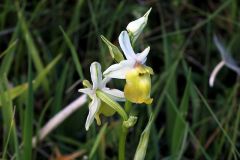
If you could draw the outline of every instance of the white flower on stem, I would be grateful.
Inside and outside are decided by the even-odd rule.
[[[129,23],[126,28],[130,35],[132,43],[134,43],[141,33],[146,25],[148,20],[149,13],[151,12],[151,7],[142,17]]]
[[[121,79],[126,79],[126,84],[124,88],[124,93],[126,98],[132,102],[137,103],[144,103],[149,104],[152,102],[152,98],[150,98],[151,84],[150,74],[153,74],[153,70],[149,67],[145,66],[145,63],[147,59],[147,56],[150,50],[150,47],[148,47],[143,51],[140,53],[135,54],[131,45],[131,43],[127,31],[122,31],[119,37],[119,40],[120,46],[126,58],[126,60],[122,60],[120,63],[112,65],[103,73],[105,77]]]
[[[113,100],[118,101],[125,101],[124,95],[122,91],[115,89],[111,89],[106,87],[107,82],[109,82],[110,78],[106,78],[102,79],[101,65],[97,62],[93,62],[90,67],[91,79],[93,84],[90,84],[89,81],[85,80],[83,81],[83,85],[87,88],[79,89],[78,91],[86,94],[90,97],[92,101],[89,105],[89,112],[85,125],[87,131],[94,120],[94,117],[96,120],[98,125],[102,124],[101,123],[101,119],[100,121],[99,115],[102,114],[106,116],[112,116],[115,112],[115,110],[113,109],[105,103],[101,101],[101,99],[97,96],[96,91],[100,90]]]
[[[209,79],[209,84],[212,88],[213,87],[215,79],[218,73],[221,69],[223,66],[227,66],[230,69],[234,71],[239,75],[240,75],[240,68],[235,61],[231,56],[231,55],[228,50],[224,47],[223,43],[221,42],[217,36],[214,36],[214,42],[216,46],[220,53],[222,59],[216,66],[212,72]]]

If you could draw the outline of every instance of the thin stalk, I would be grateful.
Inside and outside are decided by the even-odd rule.
[[[45,124],[40,131],[39,130],[38,136],[33,137],[32,142],[33,147],[36,147],[37,142],[41,141],[53,130],[57,127],[68,117],[78,109],[84,105],[87,101],[87,97],[86,95],[82,95],[67,106],[63,109],[60,111]]]
[[[225,64],[225,63],[226,62],[223,61],[219,62],[212,72],[209,79],[209,84],[212,88],[213,87],[215,79],[217,74]]]
[[[101,91],[96,91],[97,95],[100,99],[111,107],[122,117],[123,121],[123,122],[128,120],[128,116],[124,109],[115,101],[110,98],[104,93]],[[125,149],[126,139],[128,131],[127,126],[126,128],[123,124],[122,127],[119,140],[119,152],[118,157],[119,155],[119,160],[125,160]]]
[[[127,128],[124,126],[122,126],[120,137],[119,142],[118,157],[119,160],[125,160],[125,149],[126,139],[128,132],[128,128]]]
[[[128,114],[131,110],[132,108],[132,103],[130,101],[126,101],[125,104],[125,110]]]

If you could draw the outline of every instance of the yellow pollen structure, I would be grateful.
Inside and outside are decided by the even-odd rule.
[[[132,102],[137,103],[142,103],[151,104],[153,100],[154,99],[150,98],[151,84],[151,80],[150,75],[154,73],[153,72],[152,68],[146,66],[140,65],[142,64],[137,64],[133,69],[126,73],[126,84],[124,88],[124,92],[126,99],[127,99]]]

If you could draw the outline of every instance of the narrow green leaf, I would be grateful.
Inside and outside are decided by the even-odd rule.
[[[37,89],[44,80],[46,78],[47,74],[51,73],[50,72],[55,66],[59,61],[61,59],[62,55],[60,54],[54,58],[42,71],[43,72],[40,72],[33,82],[33,86],[34,90]]]
[[[84,77],[81,64],[79,60],[78,61],[78,57],[77,52],[68,36],[64,31],[62,27],[60,25],[60,29],[63,34],[65,42],[66,42],[71,52],[73,59],[74,62],[78,73],[81,80],[82,79],[83,81]]]
[[[17,41],[14,41],[14,42],[10,44],[10,45],[2,54],[2,56],[5,55],[1,63],[0,71],[0,75],[2,78],[5,73],[7,76],[10,69],[11,65],[13,61],[14,56],[14,52],[13,51],[15,50]]]
[[[105,123],[103,127],[101,129],[98,135],[97,136],[97,137],[93,146],[91,150],[89,155],[89,159],[92,159],[95,153],[96,152],[102,138],[106,131],[107,127],[107,123]]]
[[[1,58],[6,54],[13,51],[15,49],[17,42],[17,40],[15,40],[15,41],[11,43],[5,51],[0,54],[0,58]]]
[[[108,38],[106,38],[102,35],[100,36],[103,41],[108,47],[111,57],[118,62],[122,61],[123,59],[124,61],[124,58],[121,52],[118,48],[118,47],[113,44],[109,41],[106,39]]]
[[[146,153],[149,139],[149,135],[150,135],[151,128],[153,121],[153,116],[151,115],[149,119],[149,121],[146,127],[142,133],[140,139],[136,152],[134,158],[134,160],[144,160],[145,158]]]
[[[33,92],[32,75],[32,64],[30,56],[30,54],[29,53],[28,64],[28,96],[26,104],[27,104],[26,108],[25,109],[24,123],[23,134],[23,159],[26,160],[31,160],[32,158],[32,144],[33,126]]]
[[[195,87],[196,90],[201,99],[211,115],[219,127],[220,129],[223,133],[226,138],[230,144],[232,148],[232,152],[238,156],[238,158],[240,158],[240,154],[238,150],[230,137],[226,131],[223,127],[222,125],[215,114],[214,113],[213,111],[206,100],[198,89]]]
[[[172,66],[172,62],[174,61],[173,57],[171,56],[174,51],[171,45],[172,42],[169,36],[168,38],[166,35],[166,26],[163,15],[161,13],[160,17],[161,23],[161,29],[164,37],[163,40],[163,44],[164,62],[164,66],[165,70],[167,70]],[[176,115],[172,108],[168,106],[172,104],[169,104],[167,101],[166,108],[166,114],[167,122],[166,129],[167,135],[169,135],[167,140],[168,140],[169,145],[171,145],[172,138],[172,129],[174,126]],[[170,84],[167,90],[167,91],[171,96],[173,99],[175,103],[177,99],[177,92],[176,81],[177,83],[176,77],[176,73],[174,68],[173,70],[169,70],[171,78],[167,78],[167,83],[169,83]]]
[[[34,81],[33,79],[33,87],[35,91],[40,85],[44,79],[50,72],[61,58],[62,56],[63,55],[58,55],[57,57],[52,60],[53,61],[49,63],[45,69],[44,67],[44,69],[35,79]],[[14,99],[19,96],[25,93],[28,88],[28,83],[24,83],[24,84],[19,85],[13,88],[8,90],[7,92],[1,93],[0,92],[0,97],[4,94],[9,94],[9,97],[11,97],[11,99]],[[1,98],[0,100],[0,107],[1,105]]]
[[[3,124],[3,128],[5,131],[3,137],[4,141],[3,142],[3,148],[6,148],[3,150],[7,150],[8,144],[8,137],[10,133],[9,141],[10,143],[10,149],[7,151],[11,153],[11,152],[15,153],[16,157],[17,160],[20,160],[19,146],[18,142],[16,126],[15,124],[13,106],[12,101],[8,93],[8,82],[5,74],[4,76],[0,77],[0,100],[2,103],[1,112],[2,110]],[[12,122],[12,125],[9,125],[9,122]],[[2,94],[5,93],[7,94]]]
[[[173,109],[176,113],[180,119],[179,120],[185,125],[193,139],[194,139],[196,143],[195,145],[197,145],[203,154],[205,158],[205,159],[210,160],[211,160],[210,156],[207,153],[205,149],[199,141],[192,130],[189,126],[187,121],[182,117],[182,115],[176,105],[174,101],[173,101],[171,96],[167,93],[166,96],[169,101],[172,104],[169,106],[173,107]]]
[[[6,157],[9,141],[10,143],[11,136],[13,129],[14,126],[15,128],[15,124],[14,115],[15,111],[14,110],[12,116],[13,114],[13,116],[11,120],[9,130],[7,134],[6,135],[7,139],[6,137],[3,148],[2,157],[3,160],[7,158]]]
[[[181,149],[182,143],[184,143],[183,141],[184,135],[186,128],[185,124],[181,121],[180,120],[179,116],[177,115],[174,126],[173,131],[172,142],[171,147],[171,151],[173,155],[177,155],[178,153]],[[190,92],[189,89],[191,82],[191,72],[188,73],[187,81],[187,85],[186,85],[183,97],[181,101],[180,109],[179,110],[182,115],[183,118],[185,118],[188,110]]]
[[[31,34],[30,33],[28,27],[28,25],[25,19],[21,10],[18,5],[20,4],[16,4],[18,13],[18,18],[21,26],[21,30],[24,36],[24,39],[27,45],[28,51],[32,58],[37,71],[39,72],[37,73],[41,73],[44,68],[43,62],[42,61],[39,55],[39,53],[36,46]],[[49,88],[50,88],[47,80],[46,77],[45,77],[43,81],[44,88],[49,94]]]
[[[66,64],[63,71],[62,70],[62,74],[58,82],[57,83],[56,92],[55,90],[55,95],[56,95],[54,99],[55,99],[54,102],[53,106],[54,106],[51,110],[51,114],[54,115],[59,111],[60,111],[62,104],[64,92],[64,86],[66,85],[66,81],[68,74],[69,65],[67,62]]]

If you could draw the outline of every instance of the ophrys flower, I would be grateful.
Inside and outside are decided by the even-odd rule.
[[[95,118],[97,122],[98,125],[102,124],[101,123],[101,119],[100,121],[99,115],[102,114],[106,116],[112,116],[115,112],[115,110],[113,109],[105,103],[101,101],[101,99],[97,96],[96,92],[99,90],[103,92],[110,98],[117,101],[123,101],[125,100],[123,92],[119,90],[115,89],[111,89],[106,87],[107,82],[111,79],[109,78],[102,78],[101,65],[97,62],[93,62],[90,67],[91,79],[93,84],[90,84],[90,82],[86,80],[83,81],[83,85],[87,88],[81,89],[78,91],[86,94],[90,97],[92,101],[89,105],[89,112],[85,125],[86,130],[88,130],[94,119]]]
[[[222,59],[216,66],[212,72],[209,79],[209,84],[212,88],[213,87],[215,79],[218,73],[221,69],[224,65],[225,66],[234,71],[239,75],[240,75],[240,68],[237,64],[237,63],[231,55],[230,53],[224,46],[220,39],[216,36],[214,36],[214,39],[213,39],[216,46],[219,51],[220,54]]]
[[[122,31],[119,37],[119,40],[120,46],[126,58],[126,60],[122,60],[120,63],[110,66],[104,73],[105,76],[110,78],[125,79],[126,79],[126,84],[124,88],[124,93],[126,98],[132,102],[137,103],[144,103],[149,104],[153,101],[150,97],[151,86],[151,82],[150,75],[153,74],[153,70],[149,67],[145,66],[145,63],[147,59],[147,56],[150,50],[150,47],[148,47],[143,51],[140,53],[135,54],[135,53],[131,45],[131,43],[127,31]]]

